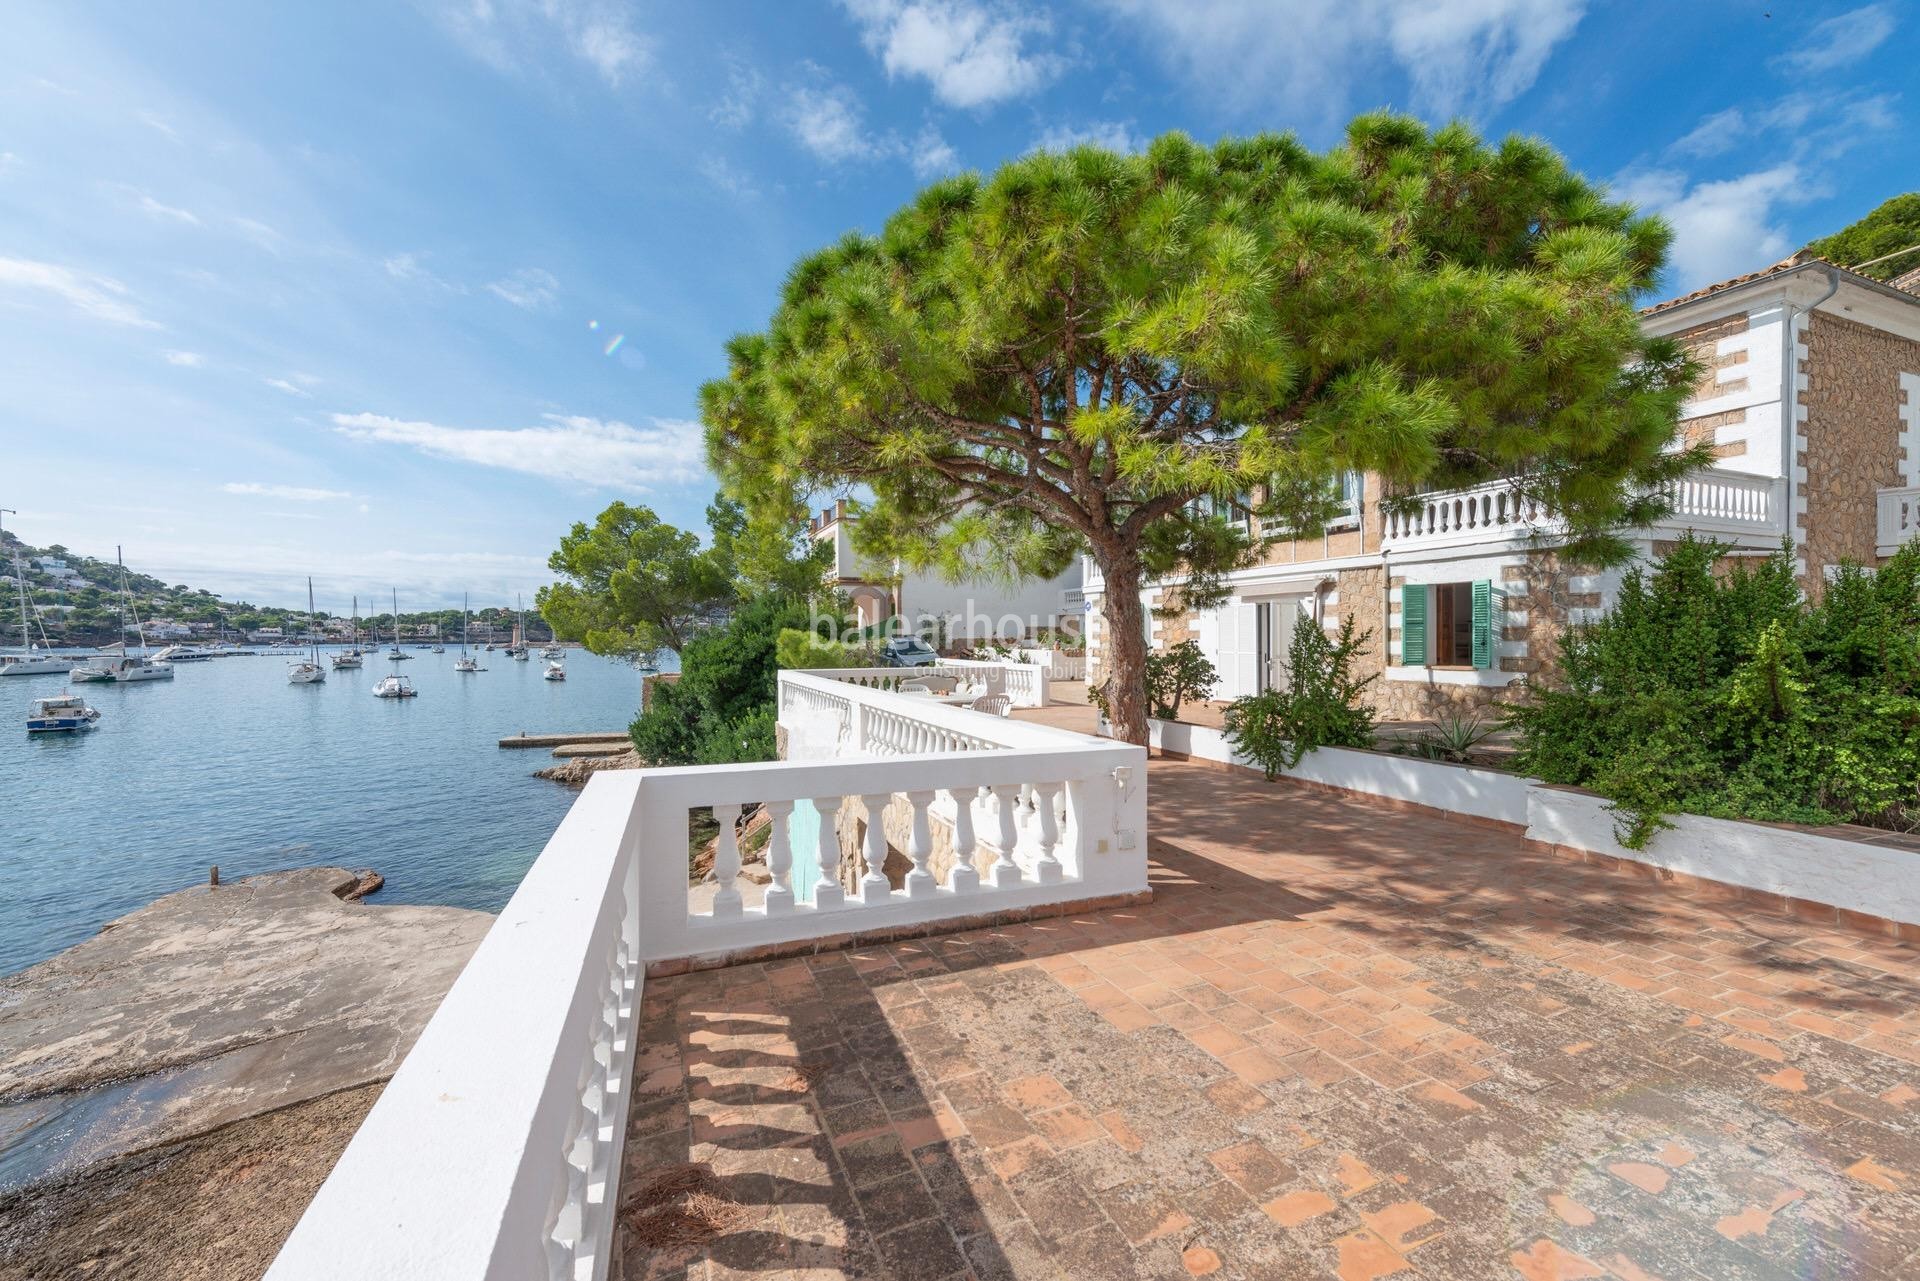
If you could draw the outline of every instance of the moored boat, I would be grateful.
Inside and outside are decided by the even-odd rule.
[[[372,691],[375,697],[386,699],[400,699],[416,697],[417,693],[407,678],[396,674],[391,674],[378,681]]]
[[[13,569],[18,592],[21,640],[20,652],[0,655],[0,676],[22,676],[70,673],[83,662],[79,656],[61,656],[52,654],[47,646],[44,628],[40,628],[42,645],[36,647],[32,641],[29,619],[30,614],[25,571],[21,566],[17,543],[13,555]]]
[[[566,679],[566,673],[563,665],[559,661],[548,662],[542,678],[551,681],[562,681]]]
[[[89,705],[78,695],[64,693],[60,695],[36,699],[31,702],[26,722],[27,732],[31,734],[40,733],[75,732],[95,728],[100,718],[100,713]]]
[[[308,638],[310,648],[309,657],[289,666],[288,675],[289,683],[306,685],[323,683],[326,677],[327,668],[321,663],[314,627],[315,612],[312,583],[310,576],[308,581],[309,599]]]

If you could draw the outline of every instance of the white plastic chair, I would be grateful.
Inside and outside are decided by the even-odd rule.
[[[989,694],[981,697],[969,704],[971,710],[1001,717],[1009,717],[1011,704],[1007,696],[999,694]]]

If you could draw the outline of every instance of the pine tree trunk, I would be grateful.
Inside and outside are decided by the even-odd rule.
[[[1119,741],[1141,745],[1149,742],[1146,701],[1146,666],[1145,611],[1141,598],[1142,574],[1138,561],[1101,562],[1104,579],[1102,617],[1105,628],[1106,653],[1105,674],[1112,736]]]

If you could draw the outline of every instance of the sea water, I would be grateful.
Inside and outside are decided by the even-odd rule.
[[[544,681],[542,660],[514,662],[504,652],[478,653],[485,672],[458,674],[454,646],[444,653],[408,648],[412,660],[394,663],[376,651],[358,671],[330,671],[323,685],[288,684],[289,651],[177,664],[173,681],[71,686],[102,714],[98,729],[71,735],[26,735],[28,702],[66,689],[62,675],[0,678],[0,974],[46,958],[162,894],[206,882],[211,865],[226,879],[309,864],[374,868],[386,878],[373,903],[441,904],[495,911],[503,906],[577,794],[530,772],[554,762],[546,749],[502,750],[496,741],[512,734],[624,730],[637,714],[643,673],[628,664],[568,649],[565,681]],[[391,671],[410,678],[419,697],[388,701],[370,696],[373,685]]]

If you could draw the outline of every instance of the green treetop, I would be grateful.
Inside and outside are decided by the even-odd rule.
[[[1516,474],[1567,517],[1581,553],[1618,552],[1612,531],[1654,514],[1644,489],[1699,460],[1664,452],[1694,371],[1676,345],[1642,335],[1632,300],[1657,278],[1671,235],[1663,224],[1609,200],[1541,142],[1516,137],[1490,146],[1462,125],[1432,131],[1410,118],[1376,113],[1354,120],[1342,145],[1318,154],[1288,135],[1224,140],[1210,147],[1170,133],[1133,156],[1091,147],[1023,156],[988,176],[965,175],[931,185],[873,236],[852,234],[794,266],[767,330],[732,340],[728,375],[702,389],[711,466],[750,512],[788,517],[820,490],[863,486],[873,497],[855,530],[864,550],[955,573],[1051,576],[1084,550],[1104,573],[1103,621],[1115,733],[1145,741],[1142,586],[1152,576],[1204,584],[1251,553],[1194,499],[1244,501],[1271,527],[1308,531],[1327,516],[1329,485],[1342,471],[1375,470],[1398,492]]]
[[[1839,266],[1854,267],[1863,265],[1862,274],[1885,281],[1920,267],[1920,251],[1873,263],[1877,259],[1920,244],[1920,192],[1911,192],[1888,199],[1864,217],[1837,232],[1807,244],[1807,250]]]

